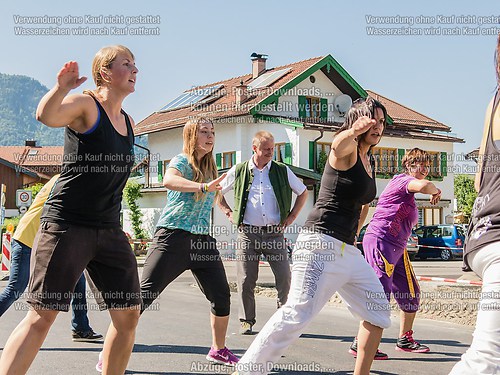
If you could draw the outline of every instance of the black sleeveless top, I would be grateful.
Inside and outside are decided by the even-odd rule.
[[[495,112],[498,108],[500,97],[500,93],[497,91],[493,105],[484,153],[482,160],[477,161],[482,163],[480,182],[480,189],[477,197],[474,203],[473,211],[464,247],[464,271],[471,271],[468,261],[467,256],[488,244],[500,241],[500,180],[499,176],[500,166],[500,151],[495,144],[493,137],[493,124]]]
[[[322,177],[320,190],[316,204],[305,222],[305,227],[315,231],[329,235],[339,240],[350,244],[354,243],[361,211],[362,205],[370,203],[376,197],[375,167],[374,162],[371,156],[370,161],[372,168],[372,178],[368,175],[358,154],[356,164],[346,171],[337,170],[331,167],[328,161],[326,162],[324,172]]]
[[[134,160],[133,151],[134,137],[133,130],[128,115],[121,109],[121,113],[125,116],[127,135],[123,136],[116,131],[100,103],[95,99],[99,113],[99,120],[96,126],[88,132],[83,134],[66,127],[65,132],[64,157],[61,175],[55,184],[42,212],[41,220],[52,222],[66,222],[79,225],[104,228],[119,227],[122,196],[122,191],[128,179]]]

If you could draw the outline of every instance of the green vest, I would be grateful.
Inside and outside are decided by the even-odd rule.
[[[280,212],[280,223],[283,223],[290,213],[292,197],[292,191],[288,181],[287,168],[285,164],[278,162],[272,161],[269,172],[269,176],[272,187],[277,200],[278,205]],[[235,225],[239,226],[242,223],[246,207],[249,191],[254,178],[253,171],[249,170],[248,166],[249,160],[237,165],[235,171],[234,196],[234,201],[233,220],[236,219]]]

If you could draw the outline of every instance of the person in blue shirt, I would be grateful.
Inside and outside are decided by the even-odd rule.
[[[167,202],[160,217],[153,240],[145,261],[141,283],[141,293],[143,301],[142,311],[148,308],[167,286],[186,270],[191,270],[201,290],[210,302],[211,314],[212,345],[207,356],[208,361],[226,365],[234,365],[239,359],[225,346],[225,342],[230,310],[230,292],[223,264],[214,238],[209,235],[210,214],[217,194],[221,188],[219,184],[225,177],[225,173],[219,177],[213,154],[215,135],[213,123],[209,119],[201,117],[187,121],[183,131],[183,152],[172,159],[165,174],[163,185],[168,189]]]

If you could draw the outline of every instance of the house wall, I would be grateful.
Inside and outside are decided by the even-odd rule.
[[[256,120],[251,116],[239,117],[219,120],[215,123],[216,139],[213,154],[236,151],[236,163],[249,159],[252,155],[251,144],[253,135],[260,130],[267,130],[273,134],[276,143],[292,143],[292,160],[294,165],[309,169],[309,143],[320,135],[319,131],[307,130],[261,120]],[[294,118],[299,117],[298,95],[327,98],[328,104],[328,120],[340,122],[344,120],[334,108],[333,103],[336,96],[342,94],[338,88],[319,70],[313,74],[316,80],[313,84],[307,78],[280,97],[277,106],[273,104],[264,108],[260,113],[267,115],[276,115]],[[148,138],[153,160],[151,164],[152,168],[152,181],[157,182],[156,164],[158,160],[168,160],[182,151],[182,127],[165,131],[149,134]],[[379,144],[380,147],[399,148],[409,149],[417,146],[425,150],[453,153],[453,143],[401,138],[384,137]],[[215,235],[229,250],[236,239],[236,235],[225,217],[216,206],[213,213]],[[453,189],[453,161],[448,159],[448,174],[443,180],[436,183],[443,192],[442,199],[451,201],[443,210],[441,221],[445,222],[445,217],[452,214],[454,194]],[[286,236],[292,240],[296,238],[299,231],[298,227],[304,223],[314,204],[314,191],[309,191],[308,201],[295,222],[296,227],[290,229]],[[165,202],[165,191],[153,193],[146,193],[140,202],[140,206],[151,210],[162,208]],[[377,198],[391,179],[377,178]],[[334,134],[326,131],[319,142],[331,142]],[[231,192],[225,196],[229,204],[233,206],[233,196]],[[428,200],[428,196],[417,194],[416,199],[421,200]],[[374,208],[370,208],[368,219],[373,215]]]
[[[318,137],[320,133],[318,131],[299,129],[274,123],[255,122],[252,117],[247,116],[232,119],[222,123],[215,123],[216,137],[214,154],[231,151],[237,151],[237,163],[251,158],[251,141],[254,134],[259,130],[265,129],[274,135],[276,143],[292,143],[293,164],[304,168],[309,169],[309,142]],[[182,145],[182,129],[174,129],[167,131],[149,134],[149,143],[152,153],[159,155],[162,160],[170,159],[181,151]],[[418,147],[428,151],[446,152],[450,155],[453,151],[453,143],[401,138],[384,137],[378,147],[399,148],[408,149]],[[441,222],[445,222],[446,217],[452,215],[454,194],[453,189],[453,161],[449,157],[448,162],[448,175],[435,183],[443,192],[442,199],[450,204],[443,203]],[[216,206],[214,210],[214,228],[223,247],[230,249],[236,238],[236,234],[225,217]],[[154,210],[156,214],[152,215],[148,212],[148,217],[157,220],[159,215],[159,209],[164,207],[166,192],[148,193],[140,200],[140,207]],[[286,236],[294,241],[299,233],[299,228],[305,221],[314,204],[314,193],[310,191],[306,204],[296,221],[294,227],[290,228]],[[391,180],[377,178],[377,198]],[[333,132],[325,132],[319,142],[331,142],[333,138]],[[417,194],[415,199],[424,201],[429,199],[427,195]],[[229,192],[226,196],[228,202],[232,207],[233,201],[233,194]],[[370,208],[366,223],[371,218],[374,212],[374,208]],[[145,229],[155,227],[150,224],[145,225]]]

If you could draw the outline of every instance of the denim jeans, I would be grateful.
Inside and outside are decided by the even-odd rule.
[[[0,295],[0,317],[4,314],[15,301],[19,299],[26,288],[29,280],[31,248],[13,239],[11,246],[11,255],[9,280],[8,284]]]
[[[82,274],[75,287],[73,297],[71,302],[72,314],[72,320],[71,322],[73,330],[79,332],[87,332],[91,331],[87,314],[86,289],[86,280],[84,274]]]
[[[8,284],[0,295],[0,317],[4,314],[12,304],[20,298],[28,285],[30,273],[30,266],[31,248],[12,238],[11,249],[11,254],[9,280]],[[87,332],[91,331],[87,315],[85,276],[82,274],[76,285],[72,303],[72,325],[74,331]]]

